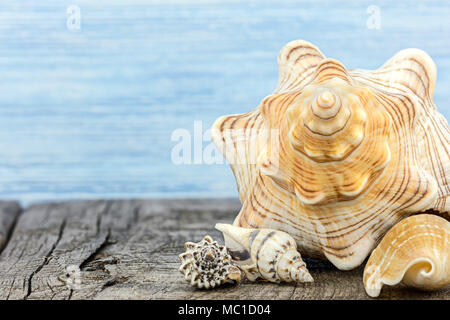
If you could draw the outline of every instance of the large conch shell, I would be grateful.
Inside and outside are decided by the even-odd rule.
[[[222,224],[218,223],[215,228],[220,230],[224,236],[227,249],[234,261],[240,265],[240,267],[250,281],[254,281],[261,278],[262,279],[277,283],[282,282],[313,282],[313,278],[309,273],[304,262],[299,253],[294,239],[286,233],[281,231],[268,229],[250,229],[237,227],[227,224]]]
[[[425,290],[433,290],[443,288],[450,284],[450,222],[441,217],[427,214],[422,214],[406,218],[389,230],[378,246],[372,253],[365,267],[364,274],[364,284],[367,294],[376,298],[380,293],[383,284],[394,285],[402,282],[409,286]]]
[[[242,209],[233,224],[238,227],[281,230],[293,236],[302,255],[313,257],[325,257],[340,269],[351,269],[360,265],[385,233],[395,224],[411,214],[431,210],[442,213],[450,212],[450,164],[449,147],[450,131],[447,121],[437,110],[433,102],[436,73],[435,64],[425,52],[417,49],[407,49],[398,53],[377,70],[346,69],[340,62],[325,57],[317,47],[305,41],[294,41],[287,44],[278,55],[279,77],[277,88],[252,112],[221,117],[215,121],[212,130],[213,141],[231,165],[237,183]]]

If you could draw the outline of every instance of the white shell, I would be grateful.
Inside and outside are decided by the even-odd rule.
[[[216,224],[216,229],[220,230],[224,235],[225,243],[232,258],[237,261],[247,277],[250,281],[254,281],[260,278],[276,283],[283,282],[312,282],[313,278],[309,273],[299,253],[294,239],[286,233],[281,231],[268,229],[252,229],[242,228],[226,224]]]

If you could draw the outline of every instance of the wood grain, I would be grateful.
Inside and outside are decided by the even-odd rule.
[[[244,282],[237,286],[227,285],[216,290],[198,290],[189,286],[178,271],[179,264],[178,257],[186,241],[199,241],[206,233],[222,242],[222,235],[212,227],[217,222],[230,223],[239,211],[240,203],[236,200],[205,199],[201,200],[131,200],[111,201],[107,200],[37,204],[30,207],[21,214],[7,245],[0,255],[0,299],[369,299],[364,291],[362,279],[362,268],[347,272],[339,271],[332,264],[305,259],[315,282],[311,284],[271,284],[262,282],[252,283]],[[420,292],[401,287],[392,288],[384,287],[380,299],[450,299],[450,289],[429,293]],[[70,265],[80,266],[81,272],[81,283],[78,288],[69,287],[61,280],[65,273],[65,268]],[[0,217],[16,205],[0,204]]]
[[[11,201],[0,201],[0,253],[6,244],[10,235],[11,230],[12,230],[17,219],[21,211],[21,209],[18,203]]]

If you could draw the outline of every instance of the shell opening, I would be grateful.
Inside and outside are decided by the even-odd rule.
[[[225,244],[227,248],[228,252],[235,261],[240,265],[247,264],[251,258],[250,253],[250,244],[249,242],[252,230],[243,228],[236,227],[228,224],[216,223],[215,228],[223,233]]]
[[[379,295],[381,288],[384,284],[392,286],[402,282],[408,286],[423,290],[436,290],[450,285],[450,269],[448,265],[448,236],[450,228],[449,222],[440,217],[427,214],[418,214],[404,219],[389,230],[375,250],[371,254],[364,271],[364,283],[366,291],[370,296],[375,297]]]
[[[403,282],[408,285],[422,290],[427,288],[432,289],[435,287],[431,278],[435,275],[436,269],[434,263],[430,259],[426,258],[420,258],[411,262],[407,267],[403,276]]]

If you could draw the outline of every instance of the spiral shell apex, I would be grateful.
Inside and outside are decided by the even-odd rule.
[[[372,253],[365,267],[364,274],[364,284],[367,294],[373,297],[378,297],[383,285],[395,285],[401,282],[409,286],[424,290],[434,290],[446,287],[450,284],[450,222],[438,216],[426,214],[421,214],[406,218],[392,228],[385,236],[377,247]]]
[[[221,246],[209,236],[205,236],[199,243],[187,242],[185,246],[186,251],[178,256],[182,263],[178,271],[184,274],[185,278],[192,286],[200,288],[209,289],[214,288],[228,282],[235,282],[239,283],[241,279],[241,270],[231,262],[231,256],[227,253],[227,249],[223,246]]]
[[[229,252],[233,259],[239,263],[240,267],[251,282],[261,278],[268,281],[277,283],[282,282],[312,282],[313,278],[309,273],[299,253],[294,239],[286,233],[281,231],[268,229],[249,229],[237,227],[227,224],[216,224],[216,228],[224,234],[225,242]]]
[[[263,99],[253,111],[217,118],[212,129],[212,139],[231,166],[236,182],[242,207],[232,225],[252,229],[274,229],[288,233],[295,241],[303,256],[326,259],[342,270],[354,269],[363,263],[385,233],[394,225],[410,215],[431,210],[442,214],[450,212],[450,127],[432,100],[436,78],[436,67],[430,55],[418,49],[401,50],[377,70],[347,69],[341,62],[327,57],[314,45],[301,39],[287,43],[281,50],[278,57],[279,76],[278,84],[273,93]]]

